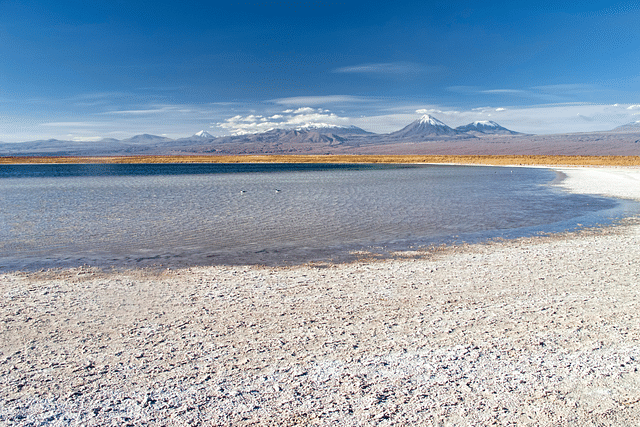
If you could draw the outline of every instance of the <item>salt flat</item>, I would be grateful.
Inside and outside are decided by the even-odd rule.
[[[639,218],[628,218],[612,228],[418,252],[388,260],[367,260],[341,265],[308,265],[286,268],[216,266],[159,272],[137,270],[110,274],[91,268],[0,275],[0,422],[9,425],[372,425],[635,425],[640,422],[640,314]],[[559,168],[568,177],[560,185],[571,191],[640,199],[640,168]]]
[[[591,168],[570,167],[572,168],[555,168],[566,174],[567,178],[561,183],[561,187],[569,191],[577,193],[602,195],[607,196],[637,200],[640,199],[640,168],[611,167]]]

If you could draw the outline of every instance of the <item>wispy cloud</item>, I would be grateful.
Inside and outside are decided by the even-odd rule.
[[[42,123],[38,126],[59,127],[92,127],[103,126],[105,123],[91,122],[49,122],[45,123]]]
[[[120,110],[115,110],[107,111],[100,114],[107,115],[153,115],[169,113],[194,113],[198,112],[197,110],[183,105],[160,105],[156,106],[151,106],[147,108],[136,109]]]
[[[207,104],[210,105],[224,106],[226,107],[228,106],[241,105],[241,103],[237,102],[211,102]]]
[[[162,92],[166,92],[179,91],[189,89],[189,87],[187,86],[154,86],[150,87],[143,87],[137,88],[142,91]]]
[[[275,99],[268,101],[281,105],[297,106],[302,105],[308,106],[331,105],[336,104],[359,103],[367,102],[371,100],[370,98],[347,95],[328,95],[326,96],[304,96],[292,97]]]
[[[596,86],[589,84],[557,84],[555,85],[551,85],[535,86],[531,88],[531,89],[557,93],[565,93],[569,92],[571,93],[591,91],[598,89]]]
[[[553,101],[561,101],[561,99],[556,97],[552,94],[529,88],[523,89],[504,88],[492,89],[486,89],[476,86],[451,86],[446,88],[448,91],[452,92],[468,94],[493,95],[500,96],[511,96],[523,99],[529,98],[538,100],[542,99],[548,102]]]
[[[141,109],[137,110],[117,110],[101,113],[107,115],[111,114],[124,115],[137,115],[156,114],[160,114],[169,111],[168,109]]]
[[[386,63],[367,63],[337,68],[332,71],[336,73],[359,73],[385,75],[398,75],[417,74],[426,71],[434,71],[438,67],[424,66],[409,62],[390,62]]]
[[[114,91],[110,92],[98,92],[86,93],[74,95],[66,99],[66,101],[78,107],[84,107],[82,108],[90,107],[110,105],[116,102],[121,102],[127,99],[131,99],[135,97],[133,93]]]
[[[529,92],[524,90],[516,89],[492,89],[490,90],[484,90],[480,91],[480,93],[489,94],[507,94],[524,95],[529,94]]]
[[[545,85],[522,88],[504,88],[488,89],[475,86],[451,86],[446,89],[451,92],[473,94],[503,96],[507,97],[512,96],[521,99],[539,100],[550,103],[560,103],[580,100],[587,96],[595,94],[604,90],[603,88],[590,84],[557,84],[553,85]]]
[[[133,96],[133,94],[128,92],[115,91],[109,92],[108,90],[104,92],[95,92],[79,94],[69,97],[67,100],[74,101],[96,100],[101,99],[116,99],[120,98]]]
[[[445,89],[452,92],[461,93],[479,93],[481,90],[481,88],[477,86],[459,85],[455,85],[457,86],[450,86]]]

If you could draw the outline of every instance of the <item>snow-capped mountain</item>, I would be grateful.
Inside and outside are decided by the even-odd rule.
[[[453,136],[457,134],[455,130],[445,124],[432,116],[427,114],[400,130],[389,134],[390,137],[397,138],[416,138],[428,136]]]
[[[462,126],[455,128],[456,131],[463,132],[479,133],[483,134],[504,135],[511,135],[520,134],[517,132],[515,132],[501,126],[497,123],[493,121],[475,121],[475,122]]]
[[[204,138],[214,138],[214,136],[204,130],[201,130],[193,135],[193,137]]]

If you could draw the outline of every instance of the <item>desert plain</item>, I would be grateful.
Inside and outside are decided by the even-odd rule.
[[[321,425],[354,426],[426,425],[634,426],[640,423],[640,217],[628,217],[608,227],[479,244],[442,247],[399,253],[388,259],[367,258],[344,264],[309,264],[290,267],[220,266],[159,270],[105,271],[88,266],[35,272],[0,273],[0,425],[171,425]],[[567,176],[557,184],[567,191],[640,200],[640,167],[551,167]]]

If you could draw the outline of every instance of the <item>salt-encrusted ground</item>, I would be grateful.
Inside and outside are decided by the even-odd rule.
[[[640,416],[640,219],[629,219],[611,229],[437,250],[386,261],[365,261],[342,265],[304,266],[289,268],[213,267],[161,272],[136,271],[108,274],[88,268],[27,274],[17,273],[0,275],[0,424],[13,425],[457,425],[639,425]],[[640,169],[567,169],[563,185],[574,191],[640,198]]]

